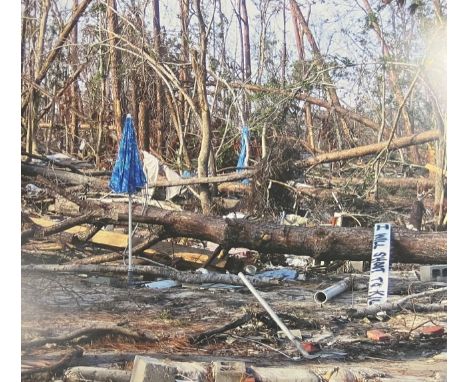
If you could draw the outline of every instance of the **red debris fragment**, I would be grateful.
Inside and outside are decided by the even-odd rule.
[[[313,353],[317,352],[321,349],[320,348],[318,345],[311,342],[302,342],[301,344],[303,349],[310,354]]]
[[[443,327],[439,326],[425,326],[427,327],[423,327],[421,331],[422,334],[428,336],[438,336],[443,335],[445,331]]]
[[[367,337],[372,340],[375,341],[387,341],[391,339],[391,335],[380,330],[370,330],[368,331],[367,332]]]

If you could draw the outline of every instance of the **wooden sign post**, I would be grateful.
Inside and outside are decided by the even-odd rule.
[[[368,295],[368,306],[376,304],[384,304],[387,300],[388,286],[389,266],[391,242],[391,224],[387,223],[377,223],[374,228],[374,235],[372,257],[371,262]]]

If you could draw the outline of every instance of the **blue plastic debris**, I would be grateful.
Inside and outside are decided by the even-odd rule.
[[[152,282],[145,284],[146,287],[153,289],[164,289],[176,287],[181,285],[181,283],[180,282],[168,279],[169,280],[163,280]]]
[[[257,273],[256,277],[268,279],[294,280],[296,279],[297,275],[297,271],[292,269],[284,268],[280,268],[282,269],[277,269],[266,271],[259,273]]]

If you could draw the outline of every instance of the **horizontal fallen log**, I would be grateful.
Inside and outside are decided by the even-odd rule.
[[[377,143],[340,151],[335,151],[322,154],[302,160],[297,161],[293,164],[299,168],[305,168],[321,164],[356,158],[378,153],[386,148],[388,144],[388,140],[384,142]],[[409,136],[393,139],[388,147],[389,150],[393,150],[421,144],[440,139],[440,134],[438,130],[431,130]]]
[[[38,166],[29,164],[21,163],[21,170],[22,174],[34,176],[41,175],[47,179],[54,180],[59,180],[62,182],[75,185],[86,185],[100,189],[108,189],[108,182],[101,180],[101,179],[74,173],[49,167],[43,166]]]
[[[167,278],[185,283],[199,284],[208,283],[219,283],[243,286],[244,285],[238,276],[231,274],[224,274],[211,272],[203,273],[181,272],[169,267],[153,266],[147,266],[135,265],[133,268],[133,275],[149,275]],[[36,265],[25,265],[21,267],[23,272],[57,272],[88,273],[113,273],[126,275],[128,272],[128,267],[124,266],[96,265],[80,265],[68,264],[64,265],[52,264],[40,264]],[[263,278],[258,277],[249,277],[249,280],[255,285],[259,286],[278,285],[280,281]]]
[[[79,329],[70,333],[53,337],[41,338],[24,342],[21,345],[22,349],[27,349],[35,347],[39,347],[46,344],[60,344],[67,343],[75,339],[82,337],[94,338],[103,336],[114,335],[123,336],[142,341],[158,341],[158,338],[152,335],[113,325],[114,326],[97,326]]]
[[[50,159],[45,156],[29,153],[26,152],[22,150],[21,155],[24,155],[34,159],[37,159],[54,166],[61,168],[68,168],[74,173],[83,175],[82,171],[74,165],[70,163],[62,163],[59,161],[52,159]]]
[[[21,235],[21,243],[23,244],[32,238],[39,237],[43,237],[58,233],[66,230],[69,228],[88,222],[93,219],[93,213],[88,213],[83,215],[76,217],[69,218],[50,227],[42,228],[43,227],[32,228],[22,232]]]
[[[126,370],[91,367],[82,366],[78,366],[67,369],[64,374],[64,382],[83,382],[88,381],[103,382],[107,381],[118,382],[130,382],[132,373],[132,371]]]
[[[447,292],[447,287],[440,288],[409,295],[402,298],[394,302],[390,302],[382,304],[378,304],[368,307],[349,312],[349,316],[352,318],[361,318],[375,315],[380,312],[399,311],[407,307],[411,309],[416,309],[420,311],[446,311],[446,304],[437,304],[438,309],[435,308],[434,304],[415,305],[412,300],[419,298],[440,293],[444,293]],[[426,307],[425,305],[431,305]]]
[[[269,223],[264,223],[240,219],[224,219],[188,212],[180,212],[151,209],[147,211],[147,216],[140,216],[140,206],[134,210],[133,221],[150,224],[158,224],[164,226],[168,236],[177,237],[186,237],[210,241],[221,245],[227,248],[243,247],[265,253],[278,253],[311,256],[320,261],[335,260],[346,260],[369,261],[371,256],[373,233],[372,228],[309,227],[285,226]],[[392,253],[392,262],[431,264],[441,264],[447,262],[447,232],[416,232],[404,229],[393,228]],[[120,222],[128,221],[128,215],[122,213],[117,215]]]
[[[434,180],[429,178],[412,178],[406,177],[398,178],[380,177],[378,180],[379,185],[384,187],[393,188],[428,188],[434,186]],[[323,183],[333,185],[340,185],[338,186],[347,185],[362,185],[363,180],[358,178],[340,178],[334,177],[329,179],[323,180],[316,180],[312,179],[312,183]]]
[[[226,248],[233,248],[240,247],[267,253],[292,254],[310,256],[321,261],[342,260],[369,261],[372,247],[373,230],[369,228],[313,227],[282,226],[278,224],[264,223],[240,219],[224,219],[183,211],[168,211],[153,207],[144,209],[142,205],[136,205],[133,210],[132,216],[133,222],[164,226],[166,237],[184,237],[210,241],[221,245]],[[447,263],[447,232],[416,232],[405,229],[394,228],[393,232],[392,251],[392,261],[404,263],[435,264]],[[102,217],[122,223],[128,221],[127,207],[121,203],[113,206],[107,205],[108,210],[102,213]],[[100,213],[95,209],[96,214]]]
[[[167,187],[189,185],[203,184],[220,183],[232,181],[236,180],[240,180],[254,176],[257,172],[257,170],[243,170],[242,172],[222,175],[206,177],[197,177],[182,179],[167,181],[169,180],[162,180],[158,181],[154,184],[149,185],[149,187]]]

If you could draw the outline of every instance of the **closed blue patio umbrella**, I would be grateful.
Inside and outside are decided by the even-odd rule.
[[[133,125],[133,120],[130,114],[127,115],[120,143],[117,159],[115,163],[109,185],[112,191],[116,193],[124,193],[128,194],[129,206],[128,217],[129,215],[128,224],[128,279],[131,284],[132,272],[132,194],[138,191],[144,187],[146,183],[146,179],[140,159],[138,149],[135,131]]]

